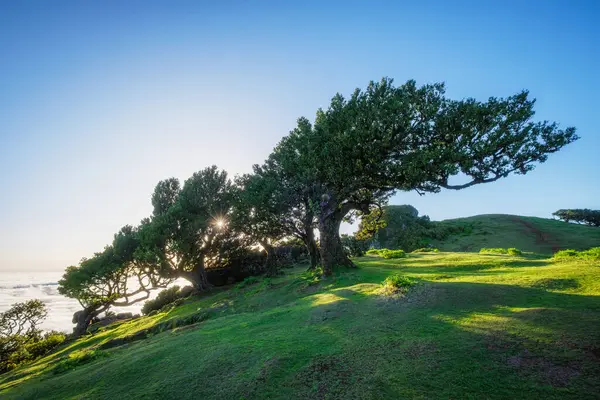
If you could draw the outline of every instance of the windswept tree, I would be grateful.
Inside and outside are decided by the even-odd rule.
[[[24,336],[30,338],[39,336],[40,330],[38,329],[39,325],[47,316],[47,309],[44,303],[39,300],[35,299],[13,304],[7,311],[0,313],[0,337],[4,338],[16,336]]]
[[[82,260],[79,266],[72,266],[68,267],[59,283],[59,292],[67,297],[77,299],[83,309],[75,313],[73,317],[74,329],[74,337],[85,333],[93,318],[115,306],[123,307],[134,304],[149,298],[150,292],[154,289],[166,287],[173,279],[166,272],[161,270],[154,265],[148,264],[145,259],[138,257],[139,241],[137,230],[130,226],[124,226],[114,237],[112,244],[108,246],[101,252],[95,253],[93,257]]]
[[[279,143],[271,156],[288,175],[321,195],[317,210],[321,255],[325,274],[331,274],[334,265],[353,266],[342,247],[339,232],[340,223],[352,213],[368,214],[375,205],[382,205],[397,191],[438,192],[442,189],[458,190],[484,183],[489,183],[513,174],[525,174],[531,171],[537,163],[545,162],[549,154],[578,139],[574,128],[560,129],[556,123],[532,121],[535,101],[530,99],[526,90],[508,98],[491,98],[483,103],[474,99],[454,100],[446,98],[444,84],[432,84],[418,87],[413,80],[397,87],[387,78],[376,83],[371,82],[365,90],[357,89],[347,98],[337,93],[326,110],[319,109],[313,125],[305,118],[299,119],[297,127]]]
[[[215,165],[193,174],[191,178],[187,179],[182,188],[177,178],[171,178],[158,183],[152,196],[153,216],[142,224],[141,237],[144,257],[155,265],[160,265],[162,271],[168,271],[170,276],[187,279],[198,290],[204,290],[210,287],[206,272],[206,267],[219,265],[222,256],[221,249],[228,246],[229,242],[236,240],[235,233],[228,228],[233,200],[232,184],[225,171],[219,171]]]
[[[585,224],[591,226],[600,227],[600,210],[582,209],[560,209],[553,213],[552,215],[568,223],[573,222],[581,224]]]

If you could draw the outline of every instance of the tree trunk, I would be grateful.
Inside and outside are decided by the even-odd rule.
[[[272,277],[278,275],[279,271],[279,265],[273,246],[265,240],[261,240],[263,241],[259,241],[260,245],[262,246],[266,253],[265,268],[267,276]]]
[[[315,240],[314,233],[311,226],[309,231],[306,232],[306,236],[304,239],[305,245],[307,249],[309,255],[310,261],[310,270],[314,269],[317,267],[319,260],[319,251]]]
[[[181,271],[180,277],[184,278],[190,282],[196,291],[205,291],[211,288],[212,286],[209,282],[207,276],[206,271],[203,264],[199,263],[195,267],[192,271]]]
[[[97,309],[93,307],[88,307],[84,309],[76,312],[75,312],[73,316],[72,323],[77,324],[73,329],[73,337],[76,338],[86,333],[87,330],[93,318],[94,318],[102,312],[106,310],[109,307],[104,307],[100,309]]]
[[[320,244],[320,249],[323,271],[326,276],[331,275],[335,266],[355,267],[344,251],[339,234],[339,230],[343,217],[342,213],[335,212],[333,213],[319,218]]]

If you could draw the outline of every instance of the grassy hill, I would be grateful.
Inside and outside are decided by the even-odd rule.
[[[460,253],[431,254],[411,254],[409,258],[392,260],[370,257],[357,259],[358,269],[340,271],[326,280],[304,272],[305,266],[285,270],[285,275],[243,287],[223,288],[162,313],[106,327],[102,331],[69,344],[45,358],[0,377],[0,396],[4,399],[169,399],[302,399],[499,398],[596,399],[600,390],[600,265],[581,261],[556,262],[537,256],[517,257]],[[418,282],[405,295],[385,296],[380,289],[385,278],[398,272]]]
[[[504,248],[515,247],[523,251],[545,254],[551,254],[559,250],[569,249],[582,250],[592,247],[600,246],[600,228],[573,224],[551,219],[499,214],[491,214],[441,221],[440,225],[448,227],[464,227],[464,232],[451,235],[445,239],[432,241],[432,245],[444,251],[477,251],[485,247],[500,247]]]

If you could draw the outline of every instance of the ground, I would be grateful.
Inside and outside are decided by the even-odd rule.
[[[517,247],[524,251],[532,252],[549,255],[559,250],[571,249],[582,250],[598,246],[600,242],[600,228],[587,226],[550,219],[501,214],[488,214],[442,221],[442,226],[459,226],[465,228],[463,232],[452,235],[442,240],[434,240],[430,243],[441,250],[447,251],[476,252],[483,248],[500,248]]]
[[[114,398],[243,399],[290,399],[503,398],[586,399],[599,398],[600,386],[600,265],[587,262],[554,262],[549,258],[529,254],[522,257],[460,253],[414,254],[405,259],[385,260],[373,256],[356,259],[358,269],[337,271],[334,277],[323,280],[304,272],[305,266],[285,270],[285,275],[242,288],[225,288],[164,313],[118,325],[73,343],[46,358],[0,377],[0,397],[7,399],[110,399]],[[203,322],[149,335],[144,339],[121,344],[115,338],[131,337],[138,331],[201,313]],[[418,283],[404,295],[382,296],[381,284],[388,275],[397,273],[409,276]],[[109,342],[123,345],[98,351],[100,345]]]

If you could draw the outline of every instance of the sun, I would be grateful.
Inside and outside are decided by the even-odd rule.
[[[217,218],[214,223],[216,227],[220,229],[224,227],[226,225],[226,221],[222,218]]]

